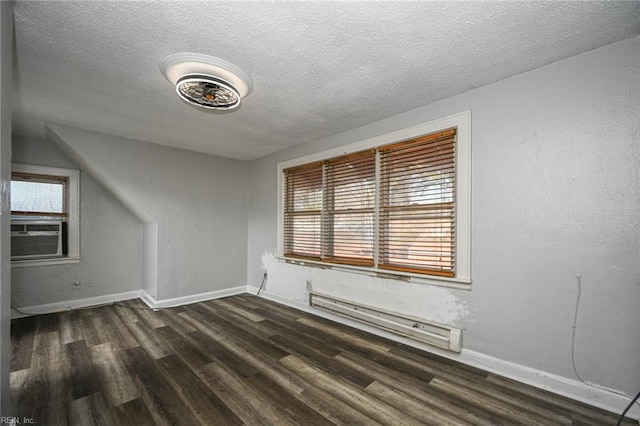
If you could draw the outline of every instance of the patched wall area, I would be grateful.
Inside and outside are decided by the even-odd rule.
[[[401,279],[392,279],[336,270],[290,264],[277,258],[274,253],[266,252],[262,256],[262,267],[268,274],[264,289],[270,293],[283,298],[287,298],[303,304],[308,303],[309,290],[351,301],[425,319],[442,324],[462,327],[473,318],[464,292],[450,288],[412,283]]]

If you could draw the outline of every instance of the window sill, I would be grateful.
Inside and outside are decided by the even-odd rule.
[[[42,266],[47,266],[69,264],[75,264],[80,263],[81,257],[64,257],[62,258],[37,259],[23,260],[16,260],[11,262],[12,268],[33,267]]]
[[[350,265],[326,263],[312,260],[291,258],[280,255],[275,257],[281,262],[302,266],[313,267],[353,273],[357,273],[379,278],[392,279],[419,284],[425,284],[451,288],[465,290],[471,290],[471,279],[457,278],[450,278],[434,276],[430,276],[413,273],[372,268],[370,267],[361,267]]]

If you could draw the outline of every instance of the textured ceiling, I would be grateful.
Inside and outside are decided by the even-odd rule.
[[[253,159],[293,146],[322,138],[578,54],[640,33],[640,2],[318,2],[27,2],[17,1],[14,6],[15,22],[14,133],[42,136],[45,123],[56,123],[243,160]],[[216,56],[237,65],[252,77],[255,87],[238,111],[224,113],[199,110],[180,100],[157,66],[166,55],[188,51]]]

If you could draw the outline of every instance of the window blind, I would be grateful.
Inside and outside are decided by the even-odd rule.
[[[321,259],[321,228],[323,181],[322,162],[317,162],[284,170],[285,187],[284,202],[284,254],[288,256],[316,259]]]
[[[456,247],[456,129],[452,128],[416,138],[334,158],[284,169],[284,255],[333,263],[375,267],[383,269],[448,277],[455,277]]]
[[[369,266],[374,265],[374,228],[375,198],[375,150],[369,150],[329,160],[325,164],[325,184],[323,226],[323,258],[329,262]]]
[[[455,128],[403,142],[388,145],[380,148],[380,165],[381,169],[380,182],[379,255],[378,268],[410,272],[425,273],[449,277],[454,277],[455,271]]]

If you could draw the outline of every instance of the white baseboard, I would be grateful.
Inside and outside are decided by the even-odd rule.
[[[143,302],[153,309],[159,309],[179,306],[240,294],[247,293],[247,286],[240,286],[232,288],[169,299],[156,300],[144,290],[140,290],[74,300],[24,307],[18,307],[19,311],[12,308],[11,315],[11,319],[30,316],[68,311],[76,309],[101,305],[126,300],[141,298]]]
[[[141,292],[140,297],[151,309],[160,309],[180,306],[210,300],[226,297],[239,294],[247,293],[247,286],[239,286],[233,288],[218,290],[210,292],[191,295],[168,299],[157,300],[143,290]]]
[[[155,308],[156,300],[148,293],[144,290],[141,290],[140,298],[147,306],[153,309]]]
[[[576,380],[564,377],[507,361],[464,348],[460,354],[455,354],[355,321],[323,311],[311,308],[306,300],[294,300],[282,295],[262,290],[258,296],[340,323],[448,358],[542,389],[564,396],[616,413],[622,412],[630,402],[628,398],[602,388],[588,385]],[[145,291],[141,290],[62,302],[19,308],[21,313],[12,309],[12,318],[67,311],[125,300],[140,298],[152,309],[159,309],[173,307],[247,293],[256,295],[259,288],[251,286],[239,286],[232,288],[169,299],[156,300]],[[626,415],[631,418],[640,420],[640,409],[635,404]]]
[[[410,339],[336,315],[320,310],[311,308],[306,301],[289,299],[285,296],[262,290],[258,296],[279,303],[340,323],[432,353],[508,378],[615,413],[620,413],[629,405],[630,399],[618,394],[616,390],[608,391],[602,388],[585,384],[579,381],[507,361],[464,348],[460,354],[456,354]],[[625,416],[633,419],[640,420],[640,408],[635,404]],[[247,293],[257,294],[257,287],[247,286]]]
[[[631,398],[621,395],[615,389],[609,390],[602,387],[589,385],[577,380],[557,375],[529,367],[510,362],[481,353],[469,350],[464,350],[464,356],[459,361],[502,376],[582,402],[616,413],[621,413],[630,402]],[[635,403],[626,416],[640,421],[640,409]]]
[[[18,307],[19,311],[12,307],[11,318],[18,318],[36,315],[63,312],[83,308],[101,305],[126,300],[135,299],[141,297],[141,290],[127,292],[100,296],[46,304],[23,307]]]

